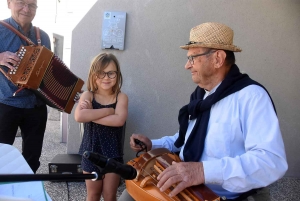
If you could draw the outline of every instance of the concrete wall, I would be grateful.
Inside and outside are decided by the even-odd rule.
[[[299,121],[300,117],[300,98],[298,77],[300,73],[300,38],[300,1],[296,0],[254,0],[250,1],[234,0],[192,0],[188,1],[184,0],[142,0],[102,0],[97,2],[84,17],[73,31],[72,37],[71,60],[71,70],[86,81],[91,59],[101,51],[102,16],[104,11],[127,11],[127,19],[125,45],[125,51],[106,50],[115,54],[121,63],[121,68],[124,78],[124,84],[122,90],[129,96],[129,114],[127,122],[125,145],[125,162],[135,157],[135,153],[129,148],[129,136],[133,133],[142,133],[147,135],[151,138],[158,138],[164,135],[173,135],[178,129],[177,117],[179,108],[188,102],[190,94],[196,86],[191,79],[190,73],[183,68],[186,61],[186,52],[178,47],[189,41],[189,32],[191,28],[203,22],[214,21],[229,25],[235,32],[234,43],[243,49],[242,53],[236,53],[237,63],[241,70],[265,86],[269,91],[276,105],[286,149],[289,166],[286,176],[300,177],[300,159],[299,155],[300,127]],[[79,127],[75,121],[72,113],[69,118],[68,153],[77,153],[80,144]]]

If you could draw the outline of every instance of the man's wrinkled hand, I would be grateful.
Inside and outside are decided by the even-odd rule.
[[[7,67],[12,70],[15,70],[15,66],[16,66],[20,63],[20,59],[17,55],[16,53],[12,53],[12,52],[7,51],[5,52],[0,53],[0,65],[6,66]]]
[[[172,197],[176,196],[179,193],[186,188],[191,187],[189,186],[199,185],[204,183],[204,176],[203,163],[201,162],[173,162],[172,165],[165,169],[157,178],[159,181],[157,185],[160,189],[161,192],[163,192],[170,188],[172,186],[175,188],[170,192],[169,196]]]
[[[140,151],[143,148],[137,144],[136,145],[135,139],[136,139],[142,142],[146,145],[147,149],[147,151],[148,151],[152,149],[152,144],[151,140],[147,137],[141,134],[132,134],[132,136],[130,138],[130,145],[133,151],[134,150],[136,152]]]

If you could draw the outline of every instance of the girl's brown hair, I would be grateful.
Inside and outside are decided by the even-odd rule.
[[[98,90],[98,88],[96,84],[97,75],[101,72],[113,61],[117,69],[117,74],[116,79],[117,79],[116,83],[113,87],[112,89],[115,94],[118,94],[120,91],[122,84],[123,81],[119,63],[117,59],[113,54],[107,53],[102,53],[93,58],[90,68],[87,83],[87,87],[88,91],[94,92]]]

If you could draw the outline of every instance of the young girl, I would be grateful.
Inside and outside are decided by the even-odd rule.
[[[108,158],[112,158],[117,161],[123,163],[122,136],[123,127],[127,118],[128,110],[128,99],[127,95],[121,92],[120,89],[122,85],[122,75],[120,69],[119,62],[113,54],[102,53],[96,56],[92,61],[88,76],[87,87],[88,91],[85,91],[81,96],[75,111],[75,120],[78,122],[84,123],[84,133],[79,152],[82,155],[85,151],[89,151],[100,154]],[[114,173],[107,173],[103,180],[94,181],[90,180],[86,180],[87,194],[87,201],[99,201],[102,195],[105,201],[116,201],[116,194],[120,179],[120,176]],[[83,173],[100,172],[100,170],[92,163],[89,160],[82,157],[82,165]]]

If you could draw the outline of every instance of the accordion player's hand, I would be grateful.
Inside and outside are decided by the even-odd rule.
[[[0,53],[0,65],[6,66],[7,67],[12,70],[15,70],[15,65],[16,67],[19,62],[20,62],[20,58],[17,55],[17,54],[7,51],[5,52]]]
[[[78,91],[74,99],[74,102],[77,103],[79,102],[81,94],[85,91],[81,90],[79,93]]]

